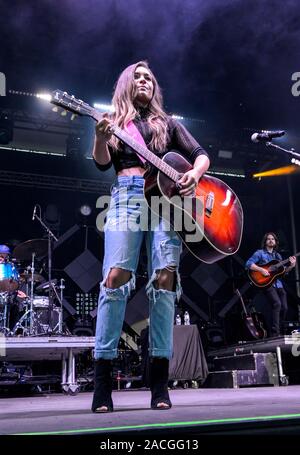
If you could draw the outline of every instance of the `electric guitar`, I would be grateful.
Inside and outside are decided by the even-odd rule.
[[[248,275],[253,284],[261,288],[271,286],[274,281],[285,273],[285,269],[284,265],[289,262],[289,258],[281,261],[277,260],[272,260],[266,264],[260,265],[258,266],[269,272],[270,276],[264,276],[260,271],[256,271],[249,269],[248,271]],[[296,257],[300,255],[300,251],[294,255]]]
[[[188,198],[184,198],[184,202],[189,199],[189,210],[180,204],[183,199],[179,194],[178,181],[182,175],[194,167],[181,155],[176,151],[169,151],[161,158],[147,148],[138,143],[124,130],[113,124],[111,128],[112,133],[125,144],[132,148],[134,152],[141,156],[150,164],[149,169],[144,175],[145,180],[144,191],[145,198],[151,210],[158,213],[151,203],[151,199],[155,196],[161,197],[170,206],[170,224],[181,238],[188,249],[197,259],[210,264],[238,251],[241,240],[243,228],[243,212],[241,204],[238,198],[231,188],[218,178],[206,174],[200,179],[195,192],[195,196]],[[99,122],[103,116],[100,112],[86,103],[60,90],[56,90],[52,94],[51,103],[76,114],[90,117]],[[177,223],[180,217],[188,222]],[[176,229],[176,223],[180,225],[180,229]],[[195,242],[195,238],[202,239]],[[189,230],[192,224],[193,231]]]

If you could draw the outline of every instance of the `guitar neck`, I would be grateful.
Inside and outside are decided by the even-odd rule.
[[[244,312],[247,317],[247,312],[243,298],[239,290],[237,288],[235,292],[237,294],[240,299],[243,309]]]
[[[176,182],[180,178],[180,174],[173,168],[146,147],[140,144],[131,137],[127,132],[113,123],[111,126],[112,134],[134,150],[134,151],[157,169],[162,172],[173,181]],[[83,101],[75,98],[73,95],[71,96],[66,92],[59,90],[55,90],[52,95],[51,103],[64,108],[66,110],[79,115],[91,117],[98,122],[103,118],[103,114]]]
[[[178,180],[179,176],[178,172],[156,155],[147,148],[142,146],[138,143],[125,131],[116,125],[113,124],[111,129],[113,134],[119,139],[134,150],[137,154],[143,157],[146,161],[150,163],[156,168],[162,172],[169,177],[172,181],[176,182]],[[95,109],[91,108],[91,117],[98,121],[100,121],[103,115]]]
[[[282,266],[289,262],[289,259],[285,259],[285,260],[279,262],[275,265],[278,267]],[[293,255],[296,257],[298,257],[300,254],[300,252],[297,253]]]

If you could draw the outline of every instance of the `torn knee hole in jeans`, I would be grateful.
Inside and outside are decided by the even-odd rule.
[[[181,281],[177,266],[175,265],[170,265],[172,264],[164,266],[162,269],[155,270],[149,280],[146,286],[146,293],[148,297],[153,299],[155,302],[157,294],[162,292],[165,293],[174,293],[174,291],[170,291],[165,289],[159,289],[161,288],[156,289],[154,286],[154,282],[159,278],[160,272],[164,269],[168,270],[172,272],[175,272],[176,278],[176,289],[175,287],[176,297],[179,302],[182,292]]]
[[[100,291],[103,292],[103,291],[110,295],[111,297],[115,296],[116,298],[121,295],[125,296],[129,296],[134,289],[135,289],[136,283],[136,277],[134,272],[130,270],[126,269],[122,269],[131,273],[131,277],[130,278],[127,282],[116,288],[108,288],[106,285],[107,279],[110,272],[113,268],[122,268],[118,266],[113,266],[115,267],[111,267],[109,271],[108,271],[100,284]]]

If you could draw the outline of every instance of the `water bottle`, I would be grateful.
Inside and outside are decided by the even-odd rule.
[[[190,325],[190,319],[188,311],[185,311],[184,316],[184,325]]]
[[[181,318],[179,314],[177,314],[176,319],[176,325],[181,325]]]

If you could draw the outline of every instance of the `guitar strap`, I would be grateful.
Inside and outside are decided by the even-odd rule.
[[[126,124],[125,129],[130,136],[138,143],[142,146],[146,148],[148,148],[147,147],[143,138],[137,127],[134,124],[132,120],[131,120]],[[137,155],[144,165],[146,162],[146,161],[142,156],[137,153]]]

